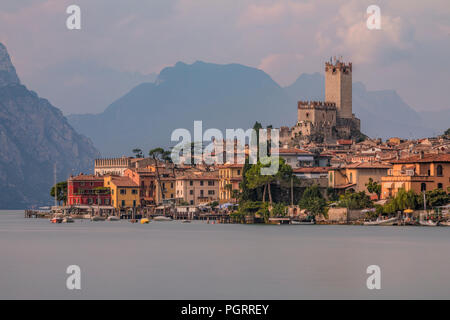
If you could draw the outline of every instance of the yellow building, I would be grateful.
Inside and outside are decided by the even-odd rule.
[[[155,181],[156,185],[156,191],[155,200],[157,204],[159,204],[163,202],[163,200],[168,200],[172,199],[175,200],[176,196],[176,178],[170,175],[165,175],[163,174],[160,178],[161,186],[163,190],[163,192],[161,192],[161,190],[157,181]]]
[[[111,192],[111,205],[116,208],[131,208],[135,207],[140,206],[139,186],[131,178],[124,176],[104,176],[104,186],[110,188]]]
[[[237,199],[232,198],[233,190],[240,191],[240,183],[242,180],[243,164],[226,164],[219,167],[219,201],[222,203],[233,201],[237,201]],[[230,187],[227,186],[232,186],[230,191]]]
[[[397,194],[398,190],[402,188],[407,191],[412,190],[417,194],[426,191],[437,189],[442,189],[447,190],[450,186],[450,154],[434,154],[424,155],[422,152],[420,155],[398,160],[391,161],[393,164],[393,168],[389,170],[386,176],[382,177],[382,199],[393,197]]]
[[[386,175],[388,171],[392,166],[388,164],[377,162],[361,162],[357,163],[353,163],[341,168],[331,168],[328,173],[328,186],[332,188],[344,190],[352,189],[356,192],[364,191],[368,193],[366,185],[371,177],[374,182],[380,183],[382,177]]]

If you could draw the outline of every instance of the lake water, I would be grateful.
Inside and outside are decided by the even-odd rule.
[[[22,211],[0,211],[0,298],[38,298],[42,299],[65,298],[204,299],[333,299],[362,298],[378,299],[385,298],[450,298],[450,227],[408,227],[317,226],[287,225],[283,226],[261,225],[212,224],[201,222],[186,224],[179,222],[152,222],[146,225],[132,224],[126,221],[114,222],[77,221],[71,224],[52,224],[46,219],[24,219]],[[66,285],[66,267],[77,264],[81,269],[81,290],[67,290]],[[381,290],[368,290],[366,284],[368,265],[378,265],[381,269]]]

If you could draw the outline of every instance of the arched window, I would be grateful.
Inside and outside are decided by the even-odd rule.
[[[437,168],[437,176],[443,176],[443,169],[442,165],[438,165]]]
[[[426,191],[426,183],[421,183],[421,189],[422,193],[424,191]]]

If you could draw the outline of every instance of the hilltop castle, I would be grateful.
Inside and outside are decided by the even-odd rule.
[[[325,63],[325,101],[298,101],[297,114],[297,123],[293,128],[283,127],[280,128],[280,141],[282,145],[297,146],[311,142],[333,142],[339,139],[356,139],[361,136],[360,129],[360,121],[352,112],[352,63],[347,64],[336,59],[330,61]]]

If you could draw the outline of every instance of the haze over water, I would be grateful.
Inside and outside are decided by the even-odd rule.
[[[126,221],[114,222],[77,221],[71,224],[52,224],[46,219],[24,219],[22,211],[0,211],[0,298],[78,299],[82,298],[187,299],[246,299],[377,298],[450,298],[450,228],[335,226],[282,226],[191,223],[169,222],[152,222],[148,225],[132,224]],[[81,290],[66,290],[66,267],[75,264],[81,267]],[[368,290],[366,286],[366,267],[374,264],[381,267],[381,290]]]

